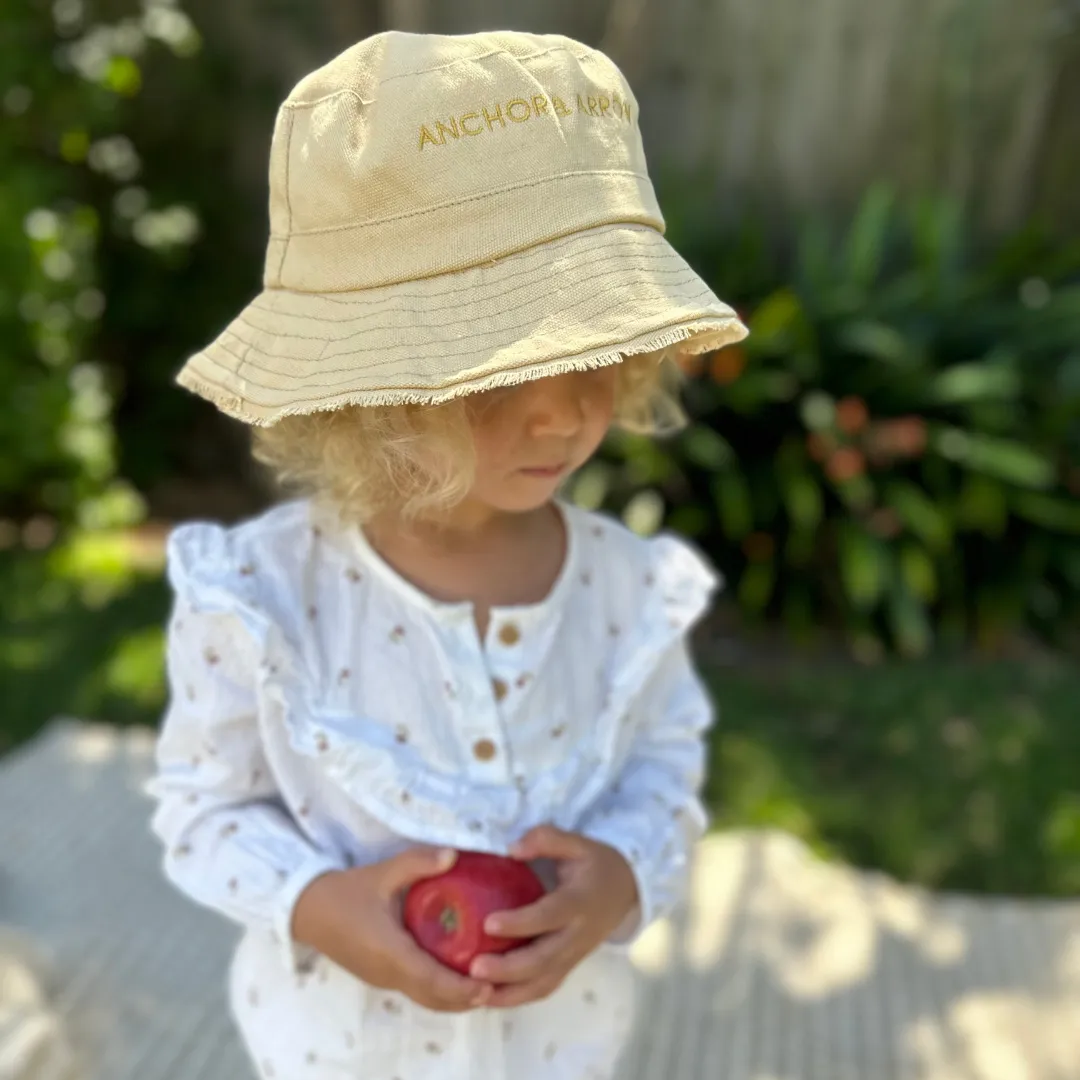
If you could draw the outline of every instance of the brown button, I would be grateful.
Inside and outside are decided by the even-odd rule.
[[[499,678],[494,678],[492,682],[493,691],[496,701],[502,701],[505,697],[508,691],[508,686],[506,682]]]
[[[473,749],[475,757],[479,760],[484,761],[488,761],[494,758],[496,754],[496,748],[494,743],[489,739],[481,739],[475,743]]]
[[[506,646],[512,646],[517,644],[521,638],[521,634],[519,629],[515,623],[506,623],[501,628],[498,636],[501,643]]]

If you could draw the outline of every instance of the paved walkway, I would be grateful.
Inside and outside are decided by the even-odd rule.
[[[691,905],[678,921],[656,925],[635,950],[648,1001],[625,1071],[627,1080],[1080,1080],[1080,904],[993,902],[927,894],[872,875],[823,864],[783,834],[748,832],[710,839],[697,852]],[[60,722],[31,744],[0,760],[0,1080],[245,1080],[252,1075],[227,1021],[222,978],[233,938],[227,923],[176,896],[158,874],[157,849],[147,830],[148,804],[137,788],[149,770],[150,735]]]

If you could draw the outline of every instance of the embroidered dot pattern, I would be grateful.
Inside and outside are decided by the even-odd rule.
[[[440,675],[435,675],[424,699],[438,711],[443,708],[450,716],[458,710],[448,708],[446,702],[460,700],[472,704],[478,690],[482,699],[484,695],[484,680],[488,681],[492,698],[496,702],[502,702],[514,691],[520,691],[534,683],[537,674],[549,677],[547,673],[521,670],[529,660],[533,633],[528,625],[523,631],[520,622],[496,618],[492,640],[507,650],[520,649],[517,653],[502,654],[508,661],[510,656],[519,657],[519,663],[507,662],[500,676],[477,675],[466,668],[461,674],[449,667],[445,668],[453,678],[444,680]],[[394,624],[394,619],[402,616],[391,613],[382,624],[374,623],[377,652],[379,639],[386,656],[409,656],[415,643],[419,655],[427,646],[427,635],[415,633],[412,623]],[[559,708],[553,716],[537,717],[538,723],[528,728],[533,739],[565,740],[557,750],[553,745],[550,751],[551,757],[559,757],[577,743],[576,730],[565,719],[567,713]],[[306,1061],[309,1066],[327,1068],[329,1060],[339,1052],[333,1044],[353,1051],[360,1044],[358,1033],[341,1028],[340,1041],[330,1039],[326,1047],[294,1046],[294,1070],[296,1060]],[[616,622],[595,603],[598,593],[590,599],[582,597],[578,602],[593,611],[590,616],[602,642],[605,632],[612,638],[637,635],[637,622],[628,615]],[[390,799],[398,798],[400,806],[411,806],[410,814],[420,820],[430,811],[425,800],[410,793],[421,789],[409,783],[407,777],[401,775],[396,788],[392,786],[388,793]],[[474,738],[464,744],[477,762],[496,762],[504,752],[501,734],[492,738]],[[421,738],[425,731],[426,720],[417,714],[412,733],[408,725],[391,720],[385,733],[387,739],[392,735],[396,744],[405,745],[417,737],[420,748],[427,747]],[[538,1056],[548,1063],[560,1062],[559,1069],[567,1068],[569,1046],[562,1046],[554,1039],[547,1041],[541,1039],[530,1050],[535,1062]],[[217,643],[203,645],[205,638],[196,647],[194,654],[197,663],[200,656],[210,669],[222,663],[223,656],[228,659],[229,642],[224,638],[211,639]],[[592,563],[602,568],[594,571],[590,565],[579,569],[578,578],[582,586],[590,587],[598,583],[606,585],[609,580],[605,554],[597,546]],[[242,872],[230,877],[231,868],[218,878],[230,896],[257,899],[262,887],[248,888],[249,881]],[[265,782],[265,763],[250,768],[251,760],[263,762],[262,756],[252,753],[245,762],[242,757],[236,764],[230,760],[233,773],[243,779],[245,765],[249,765],[248,782],[252,791]],[[600,684],[596,685],[589,681],[585,689],[587,697],[594,703],[603,695],[605,709],[611,704],[606,686],[614,676],[605,660],[597,674]],[[674,806],[659,793],[644,792],[644,797],[660,810],[660,814],[653,813],[651,817],[669,817],[676,822],[686,814],[682,807]],[[668,831],[673,834],[679,832],[680,839],[677,843],[673,836],[665,839],[658,838],[657,849],[663,843],[661,859],[668,866],[672,858],[681,858],[682,832],[669,826]],[[336,575],[339,595],[345,583],[356,584],[365,579],[365,574],[355,566],[338,565]],[[213,743],[205,742],[200,746],[195,742],[199,752],[190,758],[192,767],[198,770],[207,759],[219,756],[219,749]],[[326,966],[309,964],[298,965],[298,972],[322,983],[328,982],[331,973]],[[274,1078],[276,1072],[292,1075],[283,1058],[279,1060],[263,1059],[260,1064],[263,1077]],[[313,621],[319,618],[321,605],[326,620],[331,612],[321,592],[308,597],[317,601],[306,608],[306,617]],[[323,679],[332,686],[335,679],[340,686],[352,680],[353,674],[350,667],[329,668]],[[418,1044],[426,1056],[437,1058],[445,1054],[450,1047],[436,1038]],[[180,684],[189,701],[195,701],[198,696],[212,701],[213,695],[203,689],[197,677],[194,682]],[[473,834],[482,834],[486,827],[482,811],[476,817],[459,819],[459,827]],[[405,1014],[405,1006],[393,997],[385,997],[380,1004],[385,1017],[399,1017]],[[311,744],[321,754],[330,749],[331,739],[325,730],[312,729],[310,733]],[[520,802],[523,807],[531,784],[523,771],[515,771],[510,781],[521,794]],[[237,835],[246,819],[228,821],[217,829],[223,839]],[[169,854],[176,859],[182,859],[195,854],[191,843],[174,843]],[[241,577],[262,579],[261,568],[248,561],[236,570]],[[642,568],[637,579],[649,590],[659,585],[657,573]],[[246,989],[247,1005],[254,1009],[264,1004],[259,988],[253,985]],[[628,836],[626,850],[631,861],[640,861],[642,845],[632,843],[640,837]],[[505,752],[507,759],[517,764],[518,750],[513,735],[507,732]],[[580,999],[586,1006],[595,1007],[599,1000],[596,990],[590,987],[582,990]],[[214,843],[204,843],[200,834],[192,834],[201,858],[214,852]],[[267,867],[265,871],[285,883],[289,878],[292,867]],[[296,811],[299,819],[312,816],[312,799],[304,798]],[[195,806],[201,798],[196,790],[179,795],[187,805]],[[509,1041],[515,1029],[513,1020],[502,1020],[502,1036]],[[260,669],[277,674],[278,665],[265,656],[260,662]],[[672,627],[681,626],[685,620],[678,617],[681,608],[677,605],[669,616]],[[665,585],[659,588],[653,599],[674,602]],[[235,749],[231,741],[220,745],[220,756],[228,758]],[[386,644],[387,640],[395,645],[405,643],[406,652],[391,653]],[[606,536],[604,527],[597,525],[590,530],[598,540]],[[398,715],[413,721],[412,705],[399,711]],[[297,621],[303,621],[305,610],[303,603],[293,617]],[[373,590],[378,586],[377,578],[368,576],[367,581]],[[291,664],[283,668],[291,678],[296,675]],[[609,784],[609,792],[618,793],[618,782]],[[309,985],[298,974],[297,988]],[[312,535],[317,538],[322,534],[318,527],[312,527]],[[408,752],[396,752],[397,760],[404,760]],[[432,1062],[426,1068],[442,1068],[441,1063]],[[178,631],[183,624],[177,619],[173,625]],[[335,730],[334,747],[339,746],[339,739]],[[590,747],[584,747],[582,753],[588,758]],[[523,712],[527,700],[523,697],[520,704]],[[203,677],[209,679],[213,673],[203,671]],[[530,708],[537,695],[529,695]],[[557,1070],[555,1064],[550,1064],[553,1076]],[[433,665],[430,670],[437,673],[440,667]],[[650,858],[657,850],[649,846]],[[256,591],[257,583],[253,582],[249,589]],[[613,646],[601,651],[614,652]],[[366,692],[367,669],[363,686]],[[315,992],[313,983],[307,993]],[[348,659],[351,654],[345,651],[344,658]],[[486,710],[491,711],[490,698]],[[394,660],[395,669],[401,661]],[[439,694],[440,682],[444,696]],[[300,633],[312,633],[301,628]],[[573,730],[575,738],[568,738]],[[412,1080],[407,1075],[401,1080]],[[336,578],[332,569],[331,578]],[[516,708],[518,699],[513,699]],[[429,1029],[428,1034],[437,1034]],[[585,669],[588,676],[592,671]],[[553,719],[560,721],[552,724]]]
[[[491,761],[496,755],[497,749],[494,743],[489,739],[480,739],[474,744],[473,751],[476,758],[481,761]]]

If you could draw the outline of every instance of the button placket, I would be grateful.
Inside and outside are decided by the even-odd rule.
[[[455,729],[470,773],[477,781],[493,783],[507,782],[509,763],[498,702],[510,689],[503,681],[501,692],[491,674],[483,646],[470,616],[448,627],[447,656],[454,693],[448,697],[447,706],[456,719]]]

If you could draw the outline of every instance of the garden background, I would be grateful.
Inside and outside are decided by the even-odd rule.
[[[1080,124],[1080,9],[1074,0],[486,0],[227,0],[5,0],[0,30],[0,754],[29,738],[57,715],[152,726],[163,713],[162,630],[169,599],[161,577],[162,538],[174,522],[196,516],[235,521],[264,507],[273,495],[245,458],[245,431],[171,384],[174,371],[258,289],[266,227],[266,158],[275,107],[298,77],[362,36],[388,27],[454,32],[503,26],[567,33],[608,50],[636,88],[648,156],[674,243],[751,325],[748,342],[706,358],[687,382],[692,427],[666,445],[619,437],[570,487],[577,502],[609,508],[642,533],[669,526],[693,537],[723,570],[729,588],[697,644],[719,706],[709,791],[717,825],[770,825],[792,832],[821,852],[931,886],[1021,894],[1074,894],[1080,887]]]

